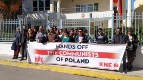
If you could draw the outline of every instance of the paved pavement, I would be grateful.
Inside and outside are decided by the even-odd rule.
[[[0,64],[5,65],[15,66],[27,68],[30,68],[42,70],[48,70],[58,72],[62,72],[63,74],[66,73],[70,73],[66,75],[73,74],[75,74],[80,75],[93,77],[104,78],[118,80],[116,79],[125,80],[143,80],[143,69],[141,69],[133,68],[133,71],[129,72],[126,74],[122,73],[122,67],[119,72],[113,71],[100,70],[94,69],[81,68],[73,67],[61,66],[55,65],[50,65],[42,66],[42,67],[38,65],[34,66],[36,65],[33,65],[26,63],[26,60],[21,62],[19,61],[20,59],[19,57],[19,60],[13,60],[11,55],[0,54]],[[67,77],[65,80],[71,80],[73,79],[69,79]],[[10,63],[6,61],[14,62],[16,63]],[[87,80],[83,78],[82,80]],[[93,79],[95,78],[91,79],[89,80],[95,80]],[[52,76],[51,79],[49,76],[50,80],[51,80]],[[16,79],[11,79],[14,80]],[[6,78],[5,80],[7,80]],[[22,80],[21,78],[20,80]],[[55,78],[54,80],[56,80]],[[63,80],[65,79],[61,79]]]
[[[34,69],[29,69],[16,67],[8,66],[0,65],[0,71],[1,69],[0,74],[0,80],[102,80],[100,79],[89,77],[74,75],[62,73],[49,71],[38,70]]]

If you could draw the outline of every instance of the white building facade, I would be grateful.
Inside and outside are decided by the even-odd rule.
[[[114,22],[112,17],[114,14],[114,10],[115,10],[118,8],[113,6],[115,6],[113,2],[113,0],[23,0],[23,5],[22,7],[23,11],[23,15],[27,16],[26,17],[26,18],[41,19],[48,19],[52,20],[61,19],[80,19],[93,18],[98,19],[98,18],[102,19],[109,18],[111,19],[108,19],[108,27],[113,27],[113,22]],[[127,12],[126,11],[126,1],[124,0],[122,0],[123,9],[123,13]],[[131,0],[129,0],[127,1],[131,2]],[[130,15],[130,12],[128,12],[129,14],[127,15]],[[130,10],[130,7],[127,8]],[[130,4],[132,3],[128,3]],[[129,25],[128,23],[127,25]]]

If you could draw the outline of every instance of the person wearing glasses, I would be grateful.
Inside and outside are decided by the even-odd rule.
[[[75,36],[75,42],[78,43],[88,43],[88,40],[86,35],[84,33],[83,35],[83,30],[81,29],[79,29],[79,32],[77,36]]]
[[[103,33],[102,28],[99,28],[98,31],[98,33],[96,37],[95,36],[97,43],[98,44],[107,44],[108,43],[108,39],[106,35]]]

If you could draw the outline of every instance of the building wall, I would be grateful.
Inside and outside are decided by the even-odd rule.
[[[98,7],[100,8],[98,9],[100,13],[100,11],[108,11],[110,6],[110,0],[61,0],[61,9],[62,7],[61,11],[64,11],[70,13],[70,12],[73,13],[77,10],[75,10],[76,4],[87,4],[100,3],[98,4],[99,6]],[[23,0],[23,6],[22,4],[23,10],[25,13],[28,13],[31,12],[29,13],[33,12],[33,1],[35,0]],[[125,7],[126,3],[125,2],[127,1],[123,0],[122,0],[123,2],[123,11],[124,13],[126,8]],[[50,0],[52,3],[52,1],[55,2],[53,1],[57,2],[59,0]],[[143,0],[138,0],[141,1]]]
[[[74,13],[76,10],[76,6],[77,4],[81,5],[82,4],[87,4],[85,5],[90,4],[99,3],[98,6],[99,4],[98,8],[100,8],[97,10],[101,11],[105,11],[109,10],[109,6],[110,8],[109,3],[110,3],[109,0],[61,0],[61,5],[62,11],[66,12],[70,13],[68,12]]]
[[[22,5],[23,13],[26,13],[33,12],[33,1],[31,0],[23,0]]]
[[[143,0],[135,0],[134,5],[134,11],[137,12],[143,12]]]

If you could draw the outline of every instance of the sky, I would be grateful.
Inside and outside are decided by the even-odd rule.
[[[132,1],[132,11],[134,8],[134,0],[130,0]],[[126,0],[126,10],[128,7],[128,0]]]

